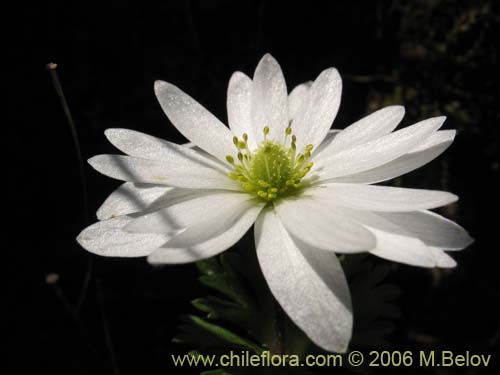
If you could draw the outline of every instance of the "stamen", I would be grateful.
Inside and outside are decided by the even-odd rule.
[[[284,132],[285,137],[282,143],[266,139],[270,131],[268,125],[263,128],[264,139],[257,149],[249,151],[248,144],[249,137],[247,133],[243,133],[241,138],[233,136],[233,142],[237,150],[237,160],[231,155],[226,156],[227,162],[233,166],[233,170],[228,174],[231,179],[241,182],[243,190],[258,197],[266,202],[273,202],[276,198],[299,194],[308,183],[302,181],[312,168],[313,163],[309,161],[313,148],[313,144],[308,144],[301,153],[297,154],[297,137],[292,133],[291,120]],[[286,145],[289,136],[291,136],[290,144]]]

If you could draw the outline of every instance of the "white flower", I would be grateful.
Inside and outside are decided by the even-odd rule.
[[[453,267],[456,263],[443,250],[461,250],[472,240],[462,227],[428,210],[456,201],[457,197],[449,192],[409,189],[372,185],[411,171],[429,162],[443,152],[453,141],[455,130],[438,131],[445,119],[438,116],[395,131],[404,114],[403,106],[391,106],[371,114],[341,131],[329,130],[340,104],[341,79],[336,69],[326,69],[313,82],[299,85],[288,95],[281,68],[271,55],[264,55],[251,79],[241,72],[234,73],[229,82],[227,104],[229,128],[176,86],[165,82],[156,82],[155,91],[161,106],[172,123],[193,145],[178,145],[137,132],[123,129],[108,129],[105,136],[126,155],[98,155],[88,161],[100,173],[126,182],[110,195],[97,212],[99,222],[85,229],[78,237],[79,243],[89,251],[99,255],[126,257],[148,256],[148,261],[154,264],[188,263],[213,256],[233,246],[255,222],[255,244],[260,265],[272,293],[289,316],[314,343],[328,351],[345,352],[351,337],[352,311],[348,286],[336,253],[368,252],[386,259],[422,267]]]

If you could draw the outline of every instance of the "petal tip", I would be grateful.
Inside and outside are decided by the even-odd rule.
[[[96,155],[92,157],[88,159],[87,158],[87,163],[93,167],[94,168],[95,168],[99,160],[99,156],[101,155]]]
[[[154,90],[157,95],[162,91],[166,89],[169,85],[167,82],[160,80],[156,80],[154,83]]]
[[[106,137],[112,144],[113,142],[112,140],[125,131],[127,131],[127,129],[119,128],[109,128],[104,131],[105,138]]]

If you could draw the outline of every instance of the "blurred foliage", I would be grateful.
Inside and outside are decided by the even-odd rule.
[[[394,18],[399,25],[397,33],[399,52],[397,65],[380,67],[381,71],[376,77],[354,77],[354,80],[369,82],[379,81],[392,83],[387,90],[381,90],[381,86],[377,86],[377,91],[372,91],[368,104],[369,109],[374,110],[386,105],[403,103],[411,120],[417,121],[432,116],[447,115],[452,126],[462,132],[480,136],[484,146],[482,151],[492,160],[497,157],[499,146],[498,122],[500,118],[500,111],[497,101],[500,74],[496,74],[498,59],[497,36],[500,32],[497,2],[490,0],[458,1],[453,0],[424,0],[420,1],[393,1],[390,6],[380,8],[382,23]],[[393,29],[385,30],[381,25],[381,38],[387,33],[393,33]],[[498,164],[492,164],[492,168],[498,168]]]

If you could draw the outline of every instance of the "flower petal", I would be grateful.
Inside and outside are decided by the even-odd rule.
[[[376,183],[395,178],[419,168],[433,160],[447,149],[453,141],[456,132],[453,130],[445,130],[435,132],[425,141],[415,149],[386,164],[380,166],[363,172],[334,178],[328,181],[335,182],[362,183]]]
[[[468,246],[473,242],[473,238],[469,235],[465,229],[452,221],[435,213],[428,211],[415,211],[411,212],[381,212],[377,214],[386,220],[402,228],[407,232],[423,241],[427,246],[436,247],[448,250],[461,250]]]
[[[98,155],[88,160],[92,167],[101,173],[113,178],[125,181],[140,183],[158,184],[163,185],[197,189],[207,188],[236,190],[240,189],[237,183],[222,173],[213,169],[202,166],[195,162],[188,159],[180,159],[174,162],[142,159],[120,155]]]
[[[146,209],[153,202],[174,188],[171,188],[159,185],[138,184],[127,182],[118,187],[113,193],[112,192],[100,207],[97,212],[97,219],[102,220],[110,219],[110,218],[138,212]]]
[[[260,61],[254,73],[252,88],[252,122],[257,145],[263,138],[263,128],[267,125],[270,129],[268,138],[276,140],[282,140],[285,134],[285,130],[288,125],[288,100],[286,84],[281,68],[277,62],[270,54],[266,54]]]
[[[225,157],[233,152],[232,133],[227,127],[201,105],[177,87],[169,83],[161,81],[155,81],[155,92],[160,105],[171,122],[186,138],[217,158],[225,162]]]
[[[313,82],[309,81],[304,83],[297,85],[291,92],[288,97],[288,102],[289,120],[293,121],[302,105],[307,102],[310,92],[310,88]]]
[[[357,209],[373,211],[401,212],[435,208],[449,204],[458,200],[457,196],[448,192],[433,190],[400,188],[385,186],[338,183],[325,184],[310,190],[310,194],[316,197],[330,198],[331,203],[335,205]]]
[[[235,244],[248,230],[254,223],[262,208],[262,205],[252,205],[237,217],[230,222],[226,222],[227,226],[213,237],[191,246],[184,248],[176,248],[166,245],[158,249],[148,257],[148,261],[152,264],[170,264],[189,263],[214,256],[226,250]],[[203,227],[207,223],[202,223],[201,227],[195,226],[189,229],[194,234],[203,232]]]
[[[337,135],[342,131],[338,129],[332,129],[330,130],[329,130],[325,138],[318,147],[314,148],[312,153],[313,157],[313,158],[318,160],[323,157],[323,153],[329,146],[333,141]]]
[[[396,159],[408,152],[408,150],[414,149],[426,139],[440,127],[444,121],[446,117],[437,117],[426,120],[376,139],[317,160],[314,169],[319,175],[322,181],[336,177],[348,175],[372,169]]]
[[[372,233],[376,238],[376,247],[370,253],[385,259],[415,266],[428,267],[436,267],[436,262],[432,252],[424,243],[396,225],[386,220],[377,214],[372,212],[344,209],[345,214],[355,219]]]
[[[317,146],[323,141],[335,118],[339,108],[342,88],[342,82],[338,71],[333,68],[324,70],[316,79],[309,90],[308,100],[303,103],[296,116],[292,125],[293,132],[297,138],[297,150],[301,151],[306,145],[311,144]]]
[[[203,151],[199,151],[192,147],[180,145],[164,140],[139,132],[127,129],[115,129],[106,129],[105,134],[108,139],[113,145],[126,154],[134,157],[152,160],[166,161],[170,163],[180,163],[192,162],[204,167],[216,169],[222,173],[228,173],[230,170],[229,166],[211,157]]]
[[[390,133],[394,130],[401,121],[405,112],[404,107],[400,106],[389,106],[372,113],[349,126],[340,133],[325,152],[324,156],[330,155],[363,144],[381,137]]]
[[[323,203],[314,200],[307,196],[303,196],[295,200],[290,199],[284,200],[275,206],[275,209],[286,228],[294,237],[298,238],[312,246],[326,250],[331,250],[336,252],[347,253],[366,251],[372,249],[375,245],[375,240],[372,234],[357,223],[344,215],[333,209],[326,208]]]
[[[303,244],[298,245],[291,238],[273,211],[267,211],[258,218],[255,227],[255,232],[257,255],[262,271],[272,293],[283,309],[294,323],[298,325],[315,344],[328,351],[341,352],[346,352],[352,333],[352,308],[347,282],[340,264],[335,254],[331,252],[322,251]]]
[[[175,236],[165,244],[165,247],[176,248],[187,248],[203,242],[211,238],[219,236],[233,226],[236,221],[246,212],[256,206],[261,208],[258,210],[253,210],[254,220],[256,219],[258,213],[265,203],[256,203],[255,201],[247,200],[242,202],[238,202],[230,205],[225,202],[226,204],[218,207],[217,211],[206,214],[201,221],[194,225],[187,228],[183,231]]]
[[[204,221],[214,221],[214,222],[222,220],[217,216],[231,216],[236,207],[251,199],[247,194],[223,191],[210,191],[201,190],[197,191],[182,193],[175,197],[170,197],[165,201],[163,206],[159,209],[136,218],[125,229],[130,232],[161,233],[174,233]]]
[[[86,228],[78,235],[77,240],[82,247],[95,254],[104,256],[125,257],[137,257],[146,256],[165,243],[169,238],[168,236],[148,233],[128,233],[122,230],[132,219],[130,217],[122,216],[115,218],[98,222]]]
[[[242,137],[243,133],[247,133],[249,137],[248,142],[250,149],[256,148],[255,139],[256,136],[253,132],[251,111],[252,105],[252,81],[248,76],[241,72],[235,72],[231,77],[228,87],[227,98],[227,110],[229,126],[233,133],[240,138]]]
[[[435,259],[436,265],[436,267],[443,268],[452,268],[456,267],[457,263],[454,259],[441,249],[432,247],[429,247]]]

